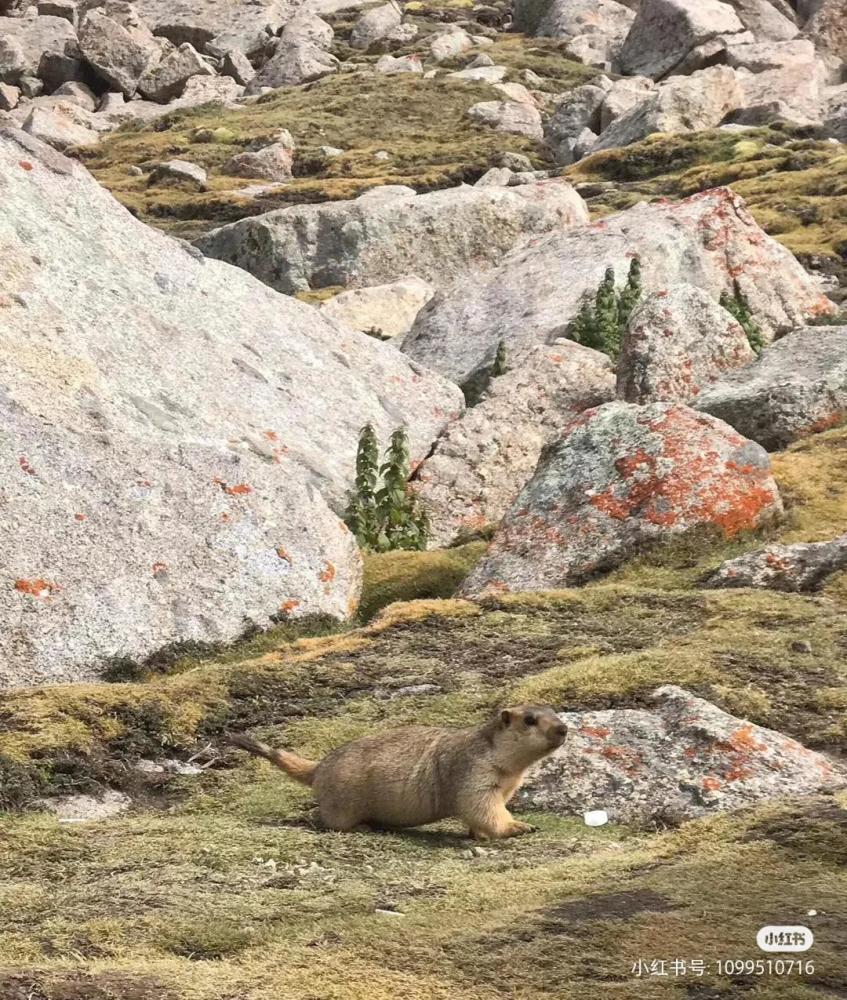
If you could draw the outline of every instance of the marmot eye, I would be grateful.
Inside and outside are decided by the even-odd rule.
[[[537,724],[537,719],[535,715],[531,713],[527,713],[524,717],[524,722],[526,726],[533,726]]]

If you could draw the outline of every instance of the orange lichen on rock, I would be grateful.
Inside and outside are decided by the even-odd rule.
[[[14,588],[15,590],[37,598],[48,597],[60,589],[56,584],[42,578],[32,579],[19,579],[15,581]]]

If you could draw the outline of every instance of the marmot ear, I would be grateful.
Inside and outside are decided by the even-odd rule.
[[[501,713],[501,721],[505,727],[509,727],[511,720],[511,713],[509,709],[504,709]]]

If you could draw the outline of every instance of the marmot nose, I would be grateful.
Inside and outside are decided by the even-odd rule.
[[[551,736],[560,743],[565,741],[567,733],[567,727],[563,724],[555,725],[551,730]]]

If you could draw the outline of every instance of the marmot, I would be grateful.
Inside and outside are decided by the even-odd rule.
[[[553,709],[546,706],[523,705],[504,709],[481,726],[462,729],[413,726],[355,740],[335,750],[319,762],[310,761],[288,751],[273,749],[243,734],[230,734],[232,744],[271,761],[294,779],[313,788],[322,822],[331,829],[347,832],[362,824],[391,828],[418,826],[453,816],[466,822],[473,837],[483,840],[516,836],[531,831],[530,825],[515,820],[505,807],[521,784],[528,768],[563,744],[568,730]]]

